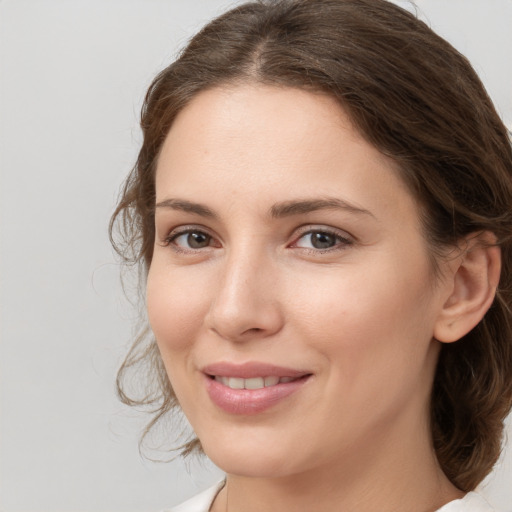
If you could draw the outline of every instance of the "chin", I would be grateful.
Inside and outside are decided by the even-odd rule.
[[[294,464],[289,455],[285,456],[286,450],[278,451],[268,446],[268,442],[265,446],[258,442],[252,443],[237,443],[235,442],[223,443],[216,439],[202,444],[205,454],[211,459],[214,464],[228,474],[256,478],[263,478],[284,477],[294,472],[292,467]]]

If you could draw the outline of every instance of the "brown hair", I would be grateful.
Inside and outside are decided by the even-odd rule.
[[[144,139],[136,164],[126,182],[111,222],[111,232],[117,224],[121,238],[113,245],[127,262],[138,263],[144,278],[151,263],[154,239],[155,168],[159,152],[176,116],[200,91],[227,83],[250,82],[296,87],[325,92],[338,100],[360,132],[374,146],[397,162],[403,178],[422,206],[424,230],[435,262],[444,249],[473,233],[488,230],[495,234],[502,251],[502,276],[495,301],[481,323],[458,342],[442,346],[432,392],[431,421],[433,440],[439,463],[450,480],[463,491],[471,490],[488,474],[500,454],[503,422],[512,405],[512,329],[511,314],[512,292],[512,152],[509,136],[469,61],[412,14],[384,0],[281,0],[251,2],[235,8],[206,25],[190,42],[176,61],[157,76],[147,92],[142,111],[141,123]],[[154,341],[146,329],[137,339],[118,374],[119,395],[126,403],[149,405],[155,415],[148,429],[177,405]],[[140,370],[141,365],[146,368],[149,380],[147,394],[134,400],[123,390],[129,368]],[[184,445],[185,454],[201,448],[197,439]]]

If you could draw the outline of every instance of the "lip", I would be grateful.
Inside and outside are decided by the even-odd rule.
[[[231,377],[235,377],[247,379],[250,378],[270,376],[298,378],[311,373],[312,372],[278,366],[260,362],[249,362],[241,364],[237,364],[226,362],[220,362],[205,366],[201,371],[210,376]]]
[[[277,366],[264,363],[252,362],[239,365],[235,364],[222,362],[206,366],[202,369],[207,393],[214,404],[227,413],[237,415],[253,415],[261,413],[280,403],[288,397],[300,390],[312,375],[310,372]],[[213,376],[247,378],[275,376],[280,377],[290,377],[296,380],[258,389],[233,389],[213,379]]]

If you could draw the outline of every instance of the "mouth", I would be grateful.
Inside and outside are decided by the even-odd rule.
[[[253,362],[240,365],[228,363],[217,363],[203,368],[207,393],[214,404],[225,412],[236,415],[253,415],[272,409],[279,403],[290,403],[286,399],[300,391],[313,375],[312,373],[293,369]]]
[[[227,387],[234,390],[239,390],[243,389],[250,390],[256,390],[276,386],[279,384],[285,384],[309,377],[312,374],[306,374],[298,377],[280,377],[276,376],[256,377],[248,378],[232,377],[212,375],[208,375],[210,379],[214,380]]]

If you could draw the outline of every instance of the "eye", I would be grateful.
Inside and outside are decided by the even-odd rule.
[[[204,249],[212,246],[219,247],[219,244],[215,242],[212,236],[204,232],[197,229],[187,229],[172,233],[165,239],[165,245],[173,245],[177,250],[190,251]]]
[[[200,249],[209,246],[211,238],[210,236],[204,233],[200,232],[189,232],[176,236],[173,240],[174,243],[179,246],[183,246],[187,248],[196,249]]]
[[[339,247],[341,248],[352,243],[350,239],[339,234],[328,230],[310,230],[302,234],[293,245],[295,247],[319,250],[327,250]]]

